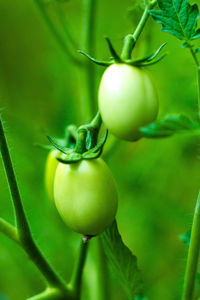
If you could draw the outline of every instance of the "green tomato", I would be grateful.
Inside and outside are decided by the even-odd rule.
[[[57,159],[56,159],[60,153],[59,150],[54,149],[50,151],[47,158],[45,172],[45,185],[47,193],[50,199],[53,200],[54,196],[54,191],[53,193],[54,185],[54,180],[56,169],[59,163]]]
[[[115,217],[117,209],[117,203],[118,203],[116,186],[110,170],[104,161],[100,158],[96,159],[90,160],[82,160],[79,162],[71,164],[65,164],[59,163],[56,172],[54,184],[54,198],[57,209],[66,224],[75,231],[84,235],[96,235],[104,231],[113,221]]]
[[[155,120],[158,112],[158,103],[156,91],[150,78],[142,69],[125,64],[114,64],[107,68],[102,77],[99,89],[99,109],[103,120],[106,126],[110,131],[114,135],[121,139],[132,141],[137,140],[140,136],[139,128],[148,124]]]

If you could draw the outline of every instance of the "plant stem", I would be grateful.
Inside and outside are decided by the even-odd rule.
[[[198,86],[197,91],[198,107],[198,118],[200,121],[200,63],[197,56],[192,47],[191,45],[190,50],[191,54],[193,58],[197,68],[197,88]]]
[[[15,210],[15,214],[17,226],[17,228],[19,235],[19,239],[23,238],[24,234],[26,236],[30,235],[30,232],[27,220],[24,211],[16,179],[13,168],[11,159],[8,148],[7,142],[5,136],[3,127],[1,119],[0,120],[0,147],[4,165],[9,185],[12,198]]]
[[[96,109],[95,85],[95,65],[87,61],[84,66],[82,73],[83,98],[83,114],[85,120],[90,120]],[[91,55],[94,55],[95,31],[95,21],[96,17],[95,13],[97,0],[83,0],[83,45],[82,43],[83,50]]]
[[[192,300],[195,283],[196,274],[197,270],[198,260],[200,248],[200,191],[197,200],[194,214],[193,219],[192,229],[190,243],[189,247],[185,273],[184,284],[182,300]],[[197,75],[198,81],[197,79],[198,93],[198,118],[200,118],[200,67],[198,59],[192,47],[190,47],[190,51],[195,62],[197,69]]]
[[[200,248],[200,193],[199,193],[196,204],[193,220],[191,236],[186,267],[184,283],[184,287],[182,300],[192,300],[192,297],[194,289],[195,280],[197,269],[198,260]]]
[[[97,257],[96,262],[97,266],[98,278],[98,282],[99,286],[97,290],[98,294],[98,300],[103,300],[112,298],[110,297],[110,288],[109,275],[108,266],[102,243],[101,239],[99,236],[96,240],[97,245],[97,254],[96,252]]]
[[[80,299],[81,285],[82,278],[84,267],[85,262],[87,254],[89,240],[87,238],[86,240],[82,239],[80,247],[80,251],[78,259],[74,269],[70,285],[72,287],[72,291],[74,291],[77,300]]]
[[[1,119],[0,117],[0,148],[7,177],[8,182],[14,207],[16,222],[17,230],[19,241],[21,245],[27,253],[30,258],[35,264],[51,286],[58,287],[63,288],[61,289],[66,290],[64,284],[52,268],[45,259],[37,247],[33,240],[24,210],[15,175],[8,147]],[[5,232],[7,227],[8,230],[8,226],[3,228]]]
[[[47,26],[52,34],[56,40],[58,44],[63,51],[67,56],[68,57],[70,57],[71,61],[75,64],[79,66],[81,66],[83,63],[79,58],[75,56],[75,55],[68,46],[66,42],[65,42],[60,34],[58,29],[55,26],[46,12],[44,5],[45,4],[40,1],[42,0],[35,0],[35,2]]]
[[[122,51],[121,58],[125,60],[127,60],[131,58],[131,54],[134,47],[141,33],[142,32],[147,21],[149,16],[149,10],[153,8],[155,6],[156,2],[156,0],[155,0],[151,2],[146,2],[145,8],[142,16],[138,24],[134,33],[132,34],[127,35],[124,40],[124,45]]]
[[[18,236],[17,229],[2,218],[0,218],[0,232],[2,233],[15,242],[19,244],[20,244]]]
[[[43,292],[32,297],[27,299],[28,300],[56,300],[63,299],[63,297],[59,291],[60,290],[50,288],[46,288],[48,289]],[[67,299],[66,297],[65,299]]]

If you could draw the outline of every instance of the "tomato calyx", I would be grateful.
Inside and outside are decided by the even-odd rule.
[[[65,164],[72,164],[84,159],[84,160],[97,159],[101,154],[108,135],[108,131],[106,128],[104,135],[98,141],[99,132],[102,122],[101,117],[99,111],[94,119],[88,124],[83,125],[74,131],[75,127],[73,129],[74,138],[76,138],[76,143],[71,146],[64,146],[56,142],[54,138],[47,136],[48,139],[54,148],[58,149],[62,153],[57,158],[58,161]]]
[[[163,43],[155,52],[145,56],[143,58],[137,59],[131,59],[131,56],[132,50],[135,44],[135,42],[132,35],[128,34],[125,38],[124,45],[122,51],[121,56],[118,55],[113,46],[109,38],[105,37],[111,54],[111,57],[109,61],[98,60],[92,57],[88,54],[83,51],[79,50],[78,52],[83,55],[87,57],[90,61],[98,65],[102,66],[107,67],[115,63],[132,65],[133,66],[139,67],[143,67],[151,65],[157,63],[163,59],[166,55],[166,53],[162,54],[163,55],[158,56],[163,48],[166,44],[167,43]]]

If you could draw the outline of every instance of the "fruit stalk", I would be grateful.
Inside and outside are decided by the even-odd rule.
[[[127,35],[124,40],[124,45],[122,51],[121,57],[123,60],[127,60],[131,59],[131,54],[134,47],[141,33],[142,32],[147,21],[149,16],[149,10],[153,8],[155,6],[156,2],[156,0],[152,1],[153,2],[148,1],[146,2],[144,11],[140,20],[138,24],[134,33],[132,34]]]
[[[74,291],[76,296],[76,300],[80,299],[81,288],[81,284],[83,272],[87,254],[89,242],[89,238],[84,236],[83,235],[80,247],[80,251],[78,259],[74,269],[70,286],[72,287],[72,291]]]
[[[95,66],[89,62],[86,62],[82,71],[82,82],[83,92],[82,107],[84,120],[90,120],[96,109],[95,92]],[[95,25],[96,15],[95,13],[97,0],[83,0],[83,38],[82,46],[84,50],[92,55],[94,54],[95,34]]]

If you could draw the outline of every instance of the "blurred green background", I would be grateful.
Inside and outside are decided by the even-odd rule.
[[[43,150],[34,146],[35,143],[47,143],[45,133],[62,137],[66,125],[72,123],[80,124],[87,119],[79,114],[84,109],[83,84],[80,68],[72,64],[68,56],[61,49],[48,29],[33,0],[29,1],[8,1],[0,1],[0,107],[4,107],[3,116],[7,135],[23,201],[31,226],[34,238],[50,261],[64,278],[69,280],[76,257],[81,237],[66,227],[46,195],[43,182],[45,160],[47,153]],[[117,218],[120,232],[124,241],[138,258],[139,266],[143,274],[146,294],[150,300],[180,300],[187,251],[187,247],[179,239],[179,235],[190,229],[194,207],[200,184],[199,139],[183,135],[170,138],[158,140],[147,140],[143,139],[136,143],[117,142],[116,147],[107,159],[117,183],[120,197]],[[159,117],[175,112],[185,112],[196,118],[197,112],[195,67],[189,51],[181,48],[181,43],[173,37],[160,31],[160,26],[149,19],[134,54],[139,57],[154,50],[166,41],[168,55],[162,62],[148,68],[156,84],[160,101]],[[41,275],[23,251],[11,241],[0,234],[0,300],[22,300],[43,290],[44,285]],[[142,11],[135,1],[99,0],[97,5],[95,39],[96,57],[106,59],[110,56],[104,39],[105,35],[109,36],[117,49],[121,49],[123,38],[126,34],[132,32]],[[57,2],[65,14],[74,36],[81,48],[82,27],[82,2],[78,0],[70,0],[66,2]],[[95,287],[98,280],[96,273],[96,246],[95,239],[91,243],[91,247],[85,271],[83,299],[99,300]],[[0,161],[0,216],[13,223],[14,221],[9,192],[1,160]],[[127,299],[125,293],[111,273],[111,294],[110,299],[117,300]],[[64,33],[55,12],[55,2],[46,2],[44,7],[65,38]],[[96,67],[96,90],[104,68]]]

